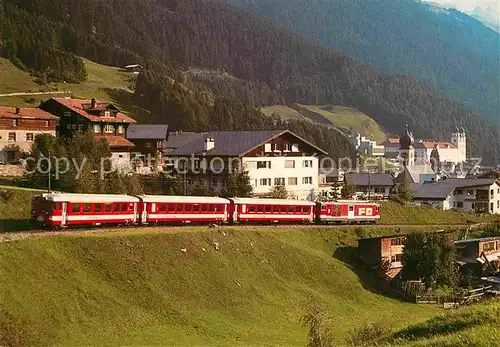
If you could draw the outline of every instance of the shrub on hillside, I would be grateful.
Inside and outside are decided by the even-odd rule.
[[[349,335],[347,339],[348,345],[353,346],[373,346],[375,341],[380,338],[389,333],[390,329],[380,323],[375,324],[370,324],[364,327],[359,328],[352,331]]]

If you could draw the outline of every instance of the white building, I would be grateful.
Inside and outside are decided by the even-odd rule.
[[[56,136],[56,124],[59,118],[38,108],[0,107],[0,161],[4,163],[14,162],[19,158],[19,154],[23,152],[30,152],[36,135],[47,133]]]
[[[299,199],[311,198],[318,190],[319,157],[328,154],[323,150],[287,130],[272,130],[268,131],[225,131],[191,134],[186,142],[168,153],[168,160],[177,162],[182,171],[186,170],[185,175],[189,185],[198,185],[221,192],[226,186],[231,171],[243,169],[248,172],[255,195],[259,196],[270,192],[273,186],[282,185],[291,193]]]
[[[377,145],[376,141],[372,140],[360,135],[361,134],[357,133],[350,136],[350,140],[353,145],[360,153],[364,155],[381,157],[384,156],[384,146],[380,145]]]
[[[500,214],[500,181],[493,179],[447,179],[438,182],[422,184],[415,192],[413,197],[415,201],[421,204],[434,206],[440,209],[445,210],[453,209],[466,212],[481,213]]]

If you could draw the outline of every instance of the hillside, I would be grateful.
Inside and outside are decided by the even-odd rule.
[[[0,57],[0,94],[21,93],[33,93],[42,92],[50,94],[38,95],[14,96],[0,96],[0,104],[8,106],[26,106],[35,107],[39,105],[40,101],[45,100],[53,96],[71,96],[79,98],[94,98],[112,101],[125,111],[133,115],[144,112],[133,105],[133,92],[136,77],[131,73],[122,71],[120,68],[102,65],[86,59],[82,59],[87,73],[87,77],[85,81],[78,83],[69,83],[53,82],[42,85],[36,83],[36,78],[12,64],[9,60]],[[53,95],[49,92],[56,92]]]
[[[299,33],[320,41],[327,46],[372,65],[380,70],[395,74],[410,75],[428,84],[437,90],[475,107],[499,124],[500,95],[500,76],[498,72],[498,57],[500,53],[500,34],[460,11],[442,6],[413,0],[387,1],[382,0],[366,1],[361,0],[345,1],[327,0],[329,1],[309,0],[286,1],[280,0],[231,0],[236,4],[251,10],[259,15],[269,17],[294,29]]]
[[[336,341],[342,345],[351,330],[374,322],[402,328],[411,323],[418,323],[438,313],[439,309],[429,306],[417,306],[388,298],[374,292],[372,279],[365,271],[351,268],[354,258],[352,246],[356,244],[353,228],[332,230],[311,228],[271,229],[223,227],[221,234],[215,229],[193,228],[158,231],[116,232],[100,235],[70,235],[34,238],[0,244],[1,283],[0,345],[172,345],[305,345],[306,331],[299,322],[310,296],[317,300],[335,334]],[[220,245],[220,251],[215,251],[211,243],[214,238]]]
[[[329,49],[317,42],[298,35],[292,30],[223,1],[146,1],[124,0],[118,3],[105,0],[81,3],[75,0],[54,0],[49,5],[43,0],[28,1],[4,0],[0,13],[3,41],[8,43],[1,53],[19,66],[23,64],[42,78],[56,68],[62,73],[47,75],[48,80],[74,80],[83,81],[82,68],[75,56],[82,56],[105,65],[121,66],[138,62],[146,66],[147,72],[136,91],[139,104],[153,113],[155,120],[183,126],[187,130],[207,129],[238,126],[253,130],[267,122],[254,113],[255,108],[269,105],[298,103],[308,105],[344,105],[355,108],[368,115],[392,133],[400,133],[407,122],[417,137],[447,139],[456,125],[464,126],[469,134],[468,141],[470,155],[483,157],[490,163],[498,161],[500,150],[499,138],[500,129],[484,119],[481,115],[410,77],[388,75],[377,71],[372,67]],[[242,81],[231,85],[221,80],[210,83],[186,77],[182,72],[194,69],[221,71]],[[333,143],[328,144],[338,156],[351,152],[347,144],[337,138],[337,152]],[[299,126],[310,141],[320,130],[304,125]],[[228,116],[245,112],[239,116],[245,123],[227,121]],[[52,35],[42,35],[32,28],[46,28]],[[335,137],[334,133],[323,133],[314,140]],[[214,92],[221,101],[208,104]],[[33,36],[37,45],[31,45]],[[38,48],[41,43],[48,49]],[[182,86],[189,87],[187,93]],[[208,87],[210,92],[201,90]]]

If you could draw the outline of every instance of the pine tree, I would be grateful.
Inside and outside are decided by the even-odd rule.
[[[286,189],[284,185],[273,185],[271,189],[265,196],[267,198],[284,199],[288,199],[290,196],[289,192]]]

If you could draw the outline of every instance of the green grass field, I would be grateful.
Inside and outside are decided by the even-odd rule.
[[[439,308],[403,303],[376,293],[373,289],[373,277],[365,270],[353,268],[355,239],[353,228],[337,229],[299,227],[270,229],[222,227],[221,232],[203,227],[168,231],[112,232],[107,234],[40,237],[0,244],[0,296],[2,311],[0,315],[0,345],[256,345],[305,345],[307,332],[299,322],[309,298],[315,298],[327,318],[327,324],[335,333],[337,343],[342,345],[351,331],[368,323],[383,323],[398,328],[422,322],[440,312]],[[221,249],[216,251],[211,244],[215,238]]]
[[[82,58],[87,72],[87,80],[81,83],[50,83],[45,86],[40,85],[34,82],[34,78],[27,73],[19,69],[6,59],[0,58],[0,94],[4,94],[24,92],[69,92],[64,94],[58,94],[19,96],[0,97],[0,105],[9,106],[18,106],[35,107],[39,105],[40,101],[49,99],[51,97],[57,97],[72,96],[76,98],[80,98],[89,99],[93,97],[99,99],[108,100],[114,103],[123,111],[140,118],[147,117],[147,111],[136,107],[133,103],[133,91],[131,88],[133,84],[134,75],[130,73],[122,71],[120,68],[102,65]]]

